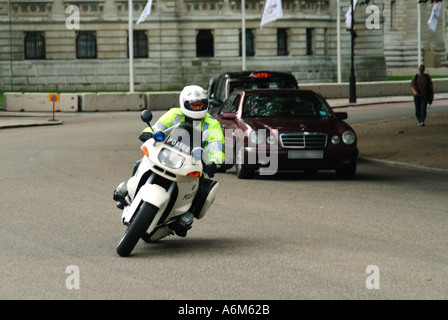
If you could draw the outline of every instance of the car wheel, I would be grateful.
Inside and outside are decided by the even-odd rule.
[[[356,162],[353,163],[347,166],[336,169],[336,174],[338,179],[345,180],[353,180],[356,174]]]
[[[236,174],[239,179],[249,179],[253,178],[255,174],[256,167],[257,166],[248,164],[244,164],[244,152],[243,148],[239,148],[241,149],[236,152],[235,153],[236,157],[235,162]]]

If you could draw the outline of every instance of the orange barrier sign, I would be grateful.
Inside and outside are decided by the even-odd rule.
[[[59,102],[59,94],[49,94],[49,101],[52,102]]]
[[[53,112],[52,119],[49,119],[54,121],[55,119],[54,120],[55,112],[55,103],[58,102],[59,102],[59,94],[49,94],[49,101],[53,103]]]

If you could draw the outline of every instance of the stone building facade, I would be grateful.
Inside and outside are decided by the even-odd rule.
[[[88,91],[129,90],[128,27],[128,0],[0,0],[0,90],[73,91]],[[241,45],[241,1],[223,0],[154,0],[150,17],[143,24],[135,24],[146,4],[146,0],[133,0],[134,72],[134,90],[178,90],[186,84],[195,83],[206,86],[210,76],[228,71],[242,70]],[[282,0],[283,18],[260,27],[265,0],[246,0],[246,40],[247,48],[246,69],[267,69],[292,72],[300,83],[337,82],[337,0]],[[357,81],[372,81],[385,80],[387,67],[398,68],[405,65],[415,65],[409,52],[417,46],[404,25],[413,24],[409,1],[401,0],[394,1],[370,0],[381,10],[380,29],[368,29],[365,22],[369,15],[362,6],[355,10],[356,32],[355,66]],[[344,16],[349,6],[350,0],[341,0],[341,46],[342,82],[348,82],[350,67],[350,34],[346,29]],[[443,15],[443,35],[438,35],[434,42],[428,33],[427,48],[444,55],[441,64],[446,64],[445,41],[445,19]],[[397,18],[391,22],[387,18],[392,16]]]
[[[386,61],[387,69],[414,68],[418,65],[418,24],[417,1],[407,0],[385,0],[383,9],[384,25],[384,53]],[[422,61],[427,67],[436,68],[447,67],[448,63],[447,51],[448,33],[448,5],[445,1],[441,10],[435,32],[429,29],[427,24],[432,12],[433,4],[429,1],[425,4],[420,4],[421,14],[420,20],[421,26],[421,53]]]

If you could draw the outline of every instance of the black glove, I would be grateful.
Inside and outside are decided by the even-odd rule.
[[[217,169],[218,169],[215,163],[212,163],[206,166],[205,167],[203,171],[206,174],[211,178],[213,178],[215,173],[216,173]]]
[[[143,142],[145,142],[151,138],[152,138],[153,134],[152,132],[143,132],[139,135],[139,139]]]

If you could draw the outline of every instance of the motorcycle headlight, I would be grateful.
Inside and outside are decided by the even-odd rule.
[[[166,148],[164,148],[159,152],[158,157],[158,161],[159,159],[160,163],[168,167],[173,169],[177,169],[181,168],[185,160],[185,157]]]
[[[350,130],[347,130],[343,132],[342,136],[342,140],[345,144],[350,145],[354,143],[356,139],[356,136],[354,132]]]

